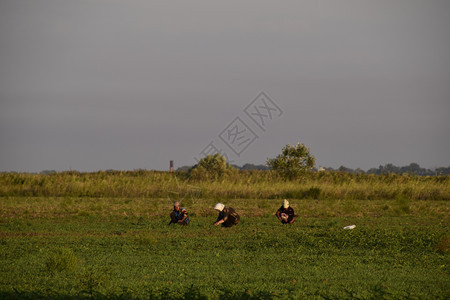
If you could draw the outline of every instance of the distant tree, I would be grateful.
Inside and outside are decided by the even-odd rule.
[[[436,168],[434,173],[438,175],[450,175],[450,167],[438,167],[440,168]]]
[[[396,166],[391,163],[389,163],[384,166],[380,166],[380,173],[385,174],[395,173],[399,173],[400,172],[400,168]]]
[[[370,168],[367,172],[367,174],[374,174],[378,175],[379,173],[379,169],[375,168]]]
[[[358,168],[354,170],[354,173],[359,174],[364,174],[365,172],[365,171],[359,168]]]
[[[412,163],[408,166],[405,166],[400,168],[400,172],[403,173],[407,173],[421,175],[431,175],[434,173],[430,170],[428,170],[419,166],[420,165],[416,163]]]
[[[264,165],[256,165],[248,163],[244,164],[240,169],[245,170],[269,170],[269,167],[268,167]]]
[[[346,166],[341,165],[338,169],[338,171],[343,172],[349,173],[353,173],[354,171],[353,169],[345,167]]]
[[[209,155],[202,158],[189,172],[189,176],[194,179],[214,179],[212,180],[218,179],[230,173],[235,169],[227,163],[225,157],[217,153],[217,154],[213,155]]]
[[[176,170],[178,171],[187,172],[194,166],[183,166],[181,167],[180,167]]]
[[[418,175],[423,176],[429,175],[433,175],[437,174],[436,169],[435,171],[433,171],[429,169],[422,168],[416,163],[412,163],[408,166],[398,167],[390,163],[383,166],[381,164],[378,169],[372,168],[367,171],[368,174],[388,174],[395,173],[400,174],[405,173]]]
[[[286,179],[294,179],[306,172],[311,170],[315,164],[315,157],[310,153],[310,149],[303,144],[297,143],[295,146],[287,145],[282,149],[282,153],[275,158],[271,159],[269,158],[266,163],[268,167],[275,171],[281,176]]]

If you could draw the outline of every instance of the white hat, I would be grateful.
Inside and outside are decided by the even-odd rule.
[[[221,203],[217,203],[214,208],[215,210],[222,211],[224,209],[225,205]]]
[[[289,202],[285,199],[284,198],[283,205],[283,206],[285,209],[289,207]]]

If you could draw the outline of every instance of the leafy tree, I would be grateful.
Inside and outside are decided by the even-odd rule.
[[[209,155],[204,157],[190,170],[189,174],[191,178],[203,180],[204,179],[211,179],[213,180],[221,178],[235,170],[235,169],[227,163],[225,157],[217,153],[217,154],[213,155]]]
[[[311,170],[315,164],[315,157],[311,154],[309,149],[304,144],[298,143],[295,146],[287,145],[282,149],[282,153],[275,158],[271,159],[269,158],[266,163],[270,168],[278,173],[282,177],[286,179],[294,179],[306,172]]]

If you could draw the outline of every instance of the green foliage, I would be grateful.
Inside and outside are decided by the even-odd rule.
[[[108,269],[103,266],[99,267],[91,267],[84,268],[79,275],[79,284],[78,289],[80,290],[78,294],[83,296],[101,298],[106,298],[104,293],[110,282],[110,274]]]
[[[437,245],[435,249],[436,249],[436,251],[442,254],[445,254],[450,252],[450,234],[446,234],[448,235],[443,236],[439,243]]]
[[[287,145],[282,149],[282,153],[275,158],[267,160],[267,164],[271,169],[275,171],[283,178],[291,180],[297,178],[301,175],[310,170],[314,167],[315,163],[315,157],[311,154],[309,149],[304,145],[298,142],[295,146]]]
[[[450,200],[450,175],[432,176],[423,176],[399,174],[385,174],[381,175],[363,174],[354,174],[339,172],[306,172],[297,180],[285,180],[274,171],[240,171],[230,169],[218,180],[211,180],[209,175],[204,172],[204,176],[189,177],[186,172],[177,172],[173,173],[156,171],[116,171],[85,173],[63,172],[48,175],[16,173],[0,173],[0,197],[64,197],[69,199],[61,205],[61,211],[67,214],[75,213],[72,209],[74,200],[69,198],[91,197],[96,198],[158,198],[177,197],[195,202],[198,198],[230,199],[281,198],[302,199],[306,198],[329,199],[354,199],[359,200],[392,199],[403,196],[411,200]],[[320,188],[320,194],[305,193],[312,188]],[[104,207],[93,203],[98,212],[103,211]]]
[[[190,170],[189,175],[192,178],[196,180],[216,180],[224,177],[225,176],[230,174],[235,168],[231,167],[226,161],[225,157],[217,153],[215,154],[204,157]]]
[[[319,199],[321,193],[321,189],[318,187],[311,187],[306,193],[306,198],[315,199]]]
[[[0,257],[0,295],[2,299],[76,299],[80,298],[111,299],[233,299],[362,298],[407,298],[448,299],[449,256],[447,227],[440,218],[427,217],[335,218],[300,218],[291,226],[282,225],[273,215],[265,217],[247,217],[235,228],[212,227],[211,221],[216,216],[196,217],[196,224],[189,227],[168,227],[166,218],[154,218],[145,224],[139,224],[126,218],[104,219],[84,217],[43,218],[22,222],[15,220],[0,224],[0,232],[5,236]],[[80,259],[73,273],[58,271],[50,273],[40,267],[47,258],[47,252],[59,253],[57,261],[76,253]],[[354,230],[343,230],[342,226],[358,224]],[[255,204],[251,202],[238,208],[242,211]],[[31,229],[35,234],[24,239],[24,235]]]
[[[53,251],[53,252],[48,258],[45,264],[46,266],[46,270],[50,272],[76,272],[79,266],[78,260],[71,248],[64,247],[60,247]]]
[[[305,172],[299,180],[286,181],[271,171],[233,171],[217,176],[206,177],[220,180],[194,179],[187,174],[138,170],[129,172],[115,171],[89,173],[69,172],[42,174],[0,173],[0,299],[76,299],[80,298],[123,299],[322,299],[370,299],[387,298],[448,299],[448,285],[450,249],[448,208],[450,176],[436,176],[347,174],[338,172]],[[240,225],[228,229],[211,226],[218,214],[212,208],[217,199],[226,199],[225,203],[235,208],[242,216]],[[172,203],[176,198],[188,209],[191,219],[190,227],[167,226]],[[283,198],[288,198],[298,217],[295,223],[289,226],[282,225],[273,215]],[[344,225],[357,224],[355,230],[343,230]]]

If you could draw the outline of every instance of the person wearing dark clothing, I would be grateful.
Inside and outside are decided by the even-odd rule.
[[[217,226],[221,224],[222,227],[230,227],[238,224],[240,220],[240,216],[238,214],[234,209],[230,207],[226,207],[225,205],[221,203],[217,203],[214,208],[216,210],[220,213],[214,225]]]
[[[292,207],[290,207],[289,202],[285,199],[283,202],[282,206],[277,210],[276,215],[279,220],[284,224],[292,224],[295,220],[295,215],[294,211]]]
[[[187,212],[185,208],[180,207],[180,203],[179,202],[175,202],[174,204],[174,208],[171,214],[170,215],[171,220],[169,224],[175,223],[181,225],[188,225],[190,224],[190,220]]]

